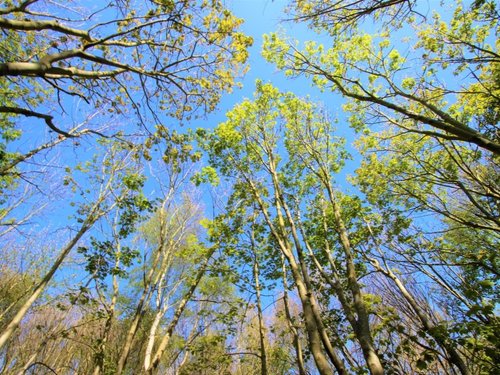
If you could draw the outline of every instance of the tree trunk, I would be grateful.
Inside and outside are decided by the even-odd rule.
[[[284,256],[282,254],[281,258],[282,262],[282,276],[284,292],[283,293],[283,299],[285,314],[288,324],[293,336],[293,342],[296,354],[296,360],[298,368],[299,375],[308,375],[305,369],[303,355],[299,336],[298,331],[293,322],[289,307],[288,296],[288,286],[286,274],[286,268]]]
[[[259,270],[259,266],[258,255],[256,252],[255,245],[253,228],[252,227],[251,239],[251,243],[253,254],[254,259],[253,270],[254,283],[255,288],[258,319],[259,329],[260,351],[261,371],[261,375],[268,375],[267,360],[267,355],[265,345],[265,329],[264,325],[262,308],[261,303],[261,291],[259,279],[260,275]]]
[[[161,319],[164,315],[164,311],[160,310],[156,313],[156,314],[150,329],[150,331],[146,348],[145,352],[144,363],[144,368],[146,371],[149,369],[151,362],[151,358],[154,346],[154,342],[155,342],[154,338],[156,334],[156,332],[159,326]]]
[[[50,269],[40,282],[34,289],[29,297],[22,305],[18,311],[11,320],[2,333],[0,337],[0,348],[3,347],[17,328],[29,309],[42,293],[51,280],[53,276],[67,256],[81,238],[91,227],[95,220],[87,219],[75,236],[74,236],[62,250]]]
[[[343,220],[341,216],[341,212],[334,195],[333,189],[325,171],[321,182],[327,187],[328,196],[333,210],[335,223],[337,226],[337,232],[346,258],[347,280],[349,289],[353,297],[353,306],[358,318],[350,323],[354,323],[353,329],[360,345],[369,370],[372,375],[384,375],[384,369],[381,361],[373,345],[373,341],[369,321],[369,314],[363,300],[363,295],[359,284],[357,278],[351,246],[346,228]]]
[[[113,275],[112,281],[113,287],[113,294],[110,306],[108,310],[108,315],[105,324],[104,331],[101,337],[101,342],[98,351],[95,356],[95,366],[94,370],[93,375],[99,375],[103,373],[106,353],[106,344],[109,338],[111,331],[115,314],[115,310],[118,294],[118,283],[117,276]],[[115,268],[119,267],[120,263],[119,256],[115,263]],[[121,252],[120,251],[120,245],[118,242],[117,247],[117,253]]]
[[[172,319],[154,356],[151,364],[145,373],[152,375],[154,371],[158,366],[163,355],[166,349],[171,337],[174,330],[187,305],[195,291],[199,283],[204,275],[209,264],[210,259],[215,251],[216,247],[214,246],[209,252],[206,256],[205,262],[200,268],[193,282],[181,301],[180,301]]]

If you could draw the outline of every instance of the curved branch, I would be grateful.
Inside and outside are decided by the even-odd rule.
[[[3,9],[0,10],[0,15],[11,14],[9,13],[20,12],[24,12],[28,6],[38,1],[39,0],[27,0],[22,3],[18,5]]]
[[[26,369],[25,373],[28,373],[28,370],[36,365],[40,365],[44,367],[50,371],[52,373],[57,375],[57,372],[51,368],[51,367],[46,364],[42,362],[34,362]]]
[[[0,28],[13,30],[32,31],[51,30],[78,37],[90,42],[92,39],[87,31],[77,29],[65,26],[56,21],[24,21],[8,19],[0,16]]]
[[[68,138],[72,138],[76,136],[65,131],[60,129],[53,124],[53,116],[48,115],[22,108],[5,106],[0,106],[0,113],[6,113],[19,114],[28,117],[34,117],[44,119],[45,122],[50,129],[59,134]]]
[[[294,68],[298,73],[302,73],[322,76],[332,83],[337,90],[344,96],[360,101],[379,105],[394,111],[411,119],[428,125],[458,137],[462,141],[473,143],[500,156],[500,144],[484,136],[479,132],[461,123],[454,119],[449,115],[425,100],[405,93],[397,92],[401,96],[418,103],[426,108],[440,118],[434,118],[418,113],[412,112],[409,109],[368,92],[358,81],[346,79],[346,78],[333,75],[318,65],[309,60],[305,55],[292,46],[290,46],[294,53],[289,55],[291,59],[297,59],[310,69],[306,69]],[[349,90],[341,81],[347,81],[357,86],[363,93],[359,93]]]

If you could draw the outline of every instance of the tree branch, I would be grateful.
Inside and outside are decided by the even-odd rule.
[[[56,21],[24,21],[8,19],[0,16],[0,28],[13,30],[32,31],[51,30],[59,32],[64,34],[78,37],[90,42],[92,39],[87,31],[77,29],[65,26]]]
[[[53,124],[53,116],[48,115],[26,109],[17,107],[0,106],[0,113],[7,113],[18,114],[23,115],[27,117],[34,117],[44,119],[48,127],[55,132],[69,138],[73,138],[75,136],[65,131],[60,129]]]

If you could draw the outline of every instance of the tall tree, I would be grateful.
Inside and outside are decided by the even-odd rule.
[[[300,207],[307,205],[317,188],[324,189],[334,220],[333,228],[337,231],[343,251],[342,260],[347,268],[346,279],[350,297],[344,294],[343,286],[332,281],[332,284],[364,355],[368,367],[373,374],[383,373],[382,363],[374,346],[369,320],[369,315],[358,279],[352,247],[342,217],[341,210],[333,190],[331,177],[341,166],[346,155],[342,150],[341,141],[332,135],[332,130],[313,105],[290,94],[281,94],[274,87],[258,82],[255,101],[245,101],[228,114],[228,120],[217,128],[207,146],[214,166],[219,168],[221,173],[236,178],[234,200],[243,205],[255,200],[273,239],[286,258],[301,299],[310,348],[320,372],[329,372],[327,357],[340,373],[346,372],[345,366],[332,343],[332,332],[328,331],[321,313],[313,281],[313,271],[306,260],[309,241],[305,232],[300,230]]]
[[[236,79],[246,71],[247,48],[252,44],[252,39],[237,30],[243,23],[218,1],[152,1],[148,0],[107,2],[95,6],[77,1],[71,2],[71,7],[64,1],[16,0],[5,2],[0,8],[0,96],[1,136],[0,147],[0,189],[7,187],[22,175],[25,162],[54,148],[59,149],[65,144],[80,145],[76,138],[86,135],[123,138],[124,134],[155,133],[154,125],[166,123],[168,116],[180,121],[203,115],[215,109],[223,93],[229,92],[237,85]],[[21,139],[29,141],[21,144],[12,142]]]
[[[64,95],[79,97],[91,103],[94,107],[107,106],[112,111],[126,111],[125,106],[131,106],[138,115],[144,108],[154,112],[159,109],[180,118],[200,107],[207,111],[213,110],[222,92],[234,86],[234,76],[240,72],[247,57],[246,49],[252,40],[236,30],[242,21],[233,15],[218,1],[194,3],[187,1],[154,1],[114,2],[102,5],[101,9],[91,9],[80,3],[73,4],[74,11],[68,11],[63,3],[32,0],[7,2],[0,10],[0,26],[4,31],[4,41],[18,48],[2,48],[2,60],[0,74],[8,86],[21,87],[34,83],[35,90],[23,97],[8,97],[12,104],[1,106],[1,112],[40,118],[53,130],[65,136],[72,136],[68,132],[54,124],[52,115],[36,111],[36,104],[42,100],[32,101],[40,92],[36,87],[47,87],[61,100]]]
[[[0,347],[3,347],[16,329],[29,309],[47,287],[62,264],[84,235],[109,211],[120,205],[126,210],[134,210],[135,197],[137,190],[141,185],[141,181],[133,167],[130,150],[124,151],[119,145],[111,148],[109,153],[105,155],[100,165],[94,165],[94,172],[98,175],[97,182],[102,182],[95,187],[95,197],[90,197],[88,202],[83,201],[78,212],[79,217],[77,221],[79,225],[76,233],[71,233],[69,241],[64,245],[46,273],[30,292],[27,298],[3,330],[0,337]]]
[[[331,2],[297,1],[296,17],[308,20],[317,30],[322,31],[330,37],[332,47],[327,47],[313,41],[306,43],[302,50],[279,34],[269,34],[264,41],[264,56],[291,76],[306,75],[321,89],[338,93],[349,100],[344,108],[352,114],[351,125],[358,129],[362,129],[371,123],[386,122],[408,131],[435,136],[443,140],[454,140],[473,144],[496,155],[500,154],[500,144],[498,140],[498,68],[499,64],[498,43],[498,4],[493,1],[476,2],[474,6],[464,6],[460,1],[456,1],[454,13],[450,20],[445,20],[435,11],[428,23],[422,16],[413,14],[405,18],[405,22],[376,24],[379,28],[376,32],[366,33],[355,21],[349,32],[345,32],[343,23],[336,23],[331,27],[329,21],[349,17],[353,13],[361,16],[372,15],[371,19],[378,20],[385,15],[390,15],[411,3],[402,1],[366,3],[371,2]],[[390,37],[394,27],[404,36],[406,45],[412,48],[396,48],[397,41]],[[364,3],[369,10],[365,12],[363,8]],[[360,8],[352,10],[350,5]],[[456,77],[453,81],[445,77]]]

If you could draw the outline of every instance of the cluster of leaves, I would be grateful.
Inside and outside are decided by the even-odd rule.
[[[115,275],[121,277],[128,276],[124,268],[125,267],[129,267],[139,254],[139,250],[133,250],[126,246],[121,248],[119,254],[116,253],[116,245],[109,241],[99,241],[94,238],[91,238],[90,243],[90,248],[82,246],[77,249],[78,253],[82,254],[86,259],[86,263],[85,270],[99,280],[103,280],[110,275]],[[118,261],[120,265],[117,265]]]

